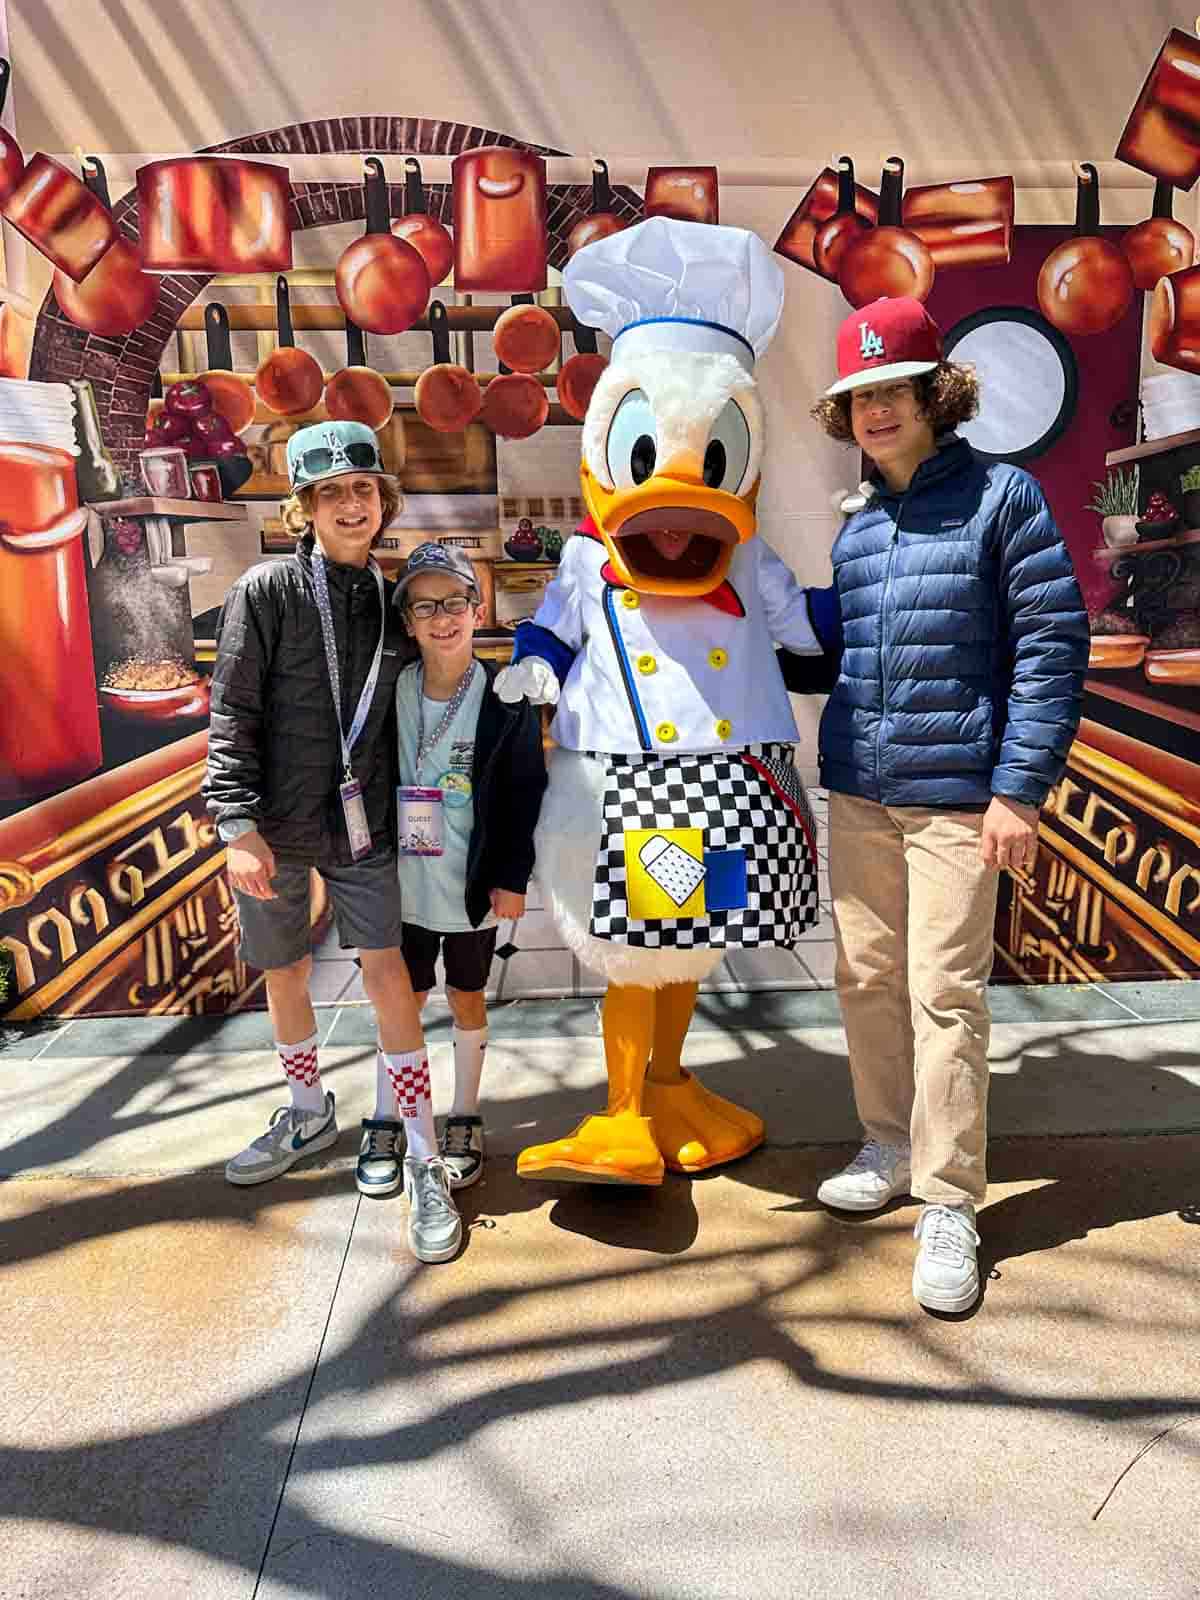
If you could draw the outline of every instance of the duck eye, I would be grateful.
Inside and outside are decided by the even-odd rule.
[[[719,415],[712,431],[705,451],[703,476],[706,486],[735,493],[741,490],[751,451],[750,427],[744,412],[735,400],[730,400]]]
[[[606,445],[606,456],[610,478],[616,488],[629,488],[642,484],[651,477],[655,469],[657,449],[654,414],[647,397],[639,388],[626,394],[617,407],[610,424]]]

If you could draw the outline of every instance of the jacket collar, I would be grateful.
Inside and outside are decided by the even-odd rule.
[[[334,587],[351,587],[361,580],[370,578],[370,569],[333,561],[326,558],[325,562],[327,574]],[[307,575],[311,576],[315,543],[315,536],[310,528],[298,541],[296,552],[297,559]]]
[[[892,489],[877,468],[871,472],[869,480],[879,500],[895,503],[913,493],[923,491],[939,483],[943,483],[964,472],[975,460],[974,453],[967,441],[954,433],[943,435],[937,442],[935,453],[919,464],[907,489],[903,491]]]

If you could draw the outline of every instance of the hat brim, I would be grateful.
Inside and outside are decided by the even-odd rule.
[[[939,360],[899,362],[863,370],[838,381],[825,391],[827,398],[880,382],[887,382],[923,374],[931,371],[942,364]]]
[[[331,472],[296,483],[291,490],[292,494],[344,476],[372,476],[391,482],[396,490],[402,494],[401,484],[397,476],[382,467],[349,467],[335,472]]]

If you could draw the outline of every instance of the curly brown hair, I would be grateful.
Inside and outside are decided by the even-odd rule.
[[[281,519],[286,530],[299,540],[310,530],[313,520],[313,506],[315,484],[299,489],[284,502],[281,509]],[[378,478],[382,515],[380,529],[372,543],[373,550],[403,506],[404,498],[398,479],[388,474],[379,474]]]
[[[943,361],[930,372],[918,375],[913,380],[919,411],[930,423],[936,437],[977,416],[979,406],[979,384],[974,368],[950,361]],[[830,438],[849,445],[855,442],[851,422],[851,396],[848,391],[831,397],[824,397],[812,407],[810,414]]]

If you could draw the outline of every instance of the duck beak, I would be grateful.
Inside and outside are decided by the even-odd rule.
[[[734,550],[756,535],[757,480],[743,496],[708,487],[691,467],[669,465],[635,488],[608,490],[600,484],[585,462],[580,466],[584,503],[607,548],[611,566],[622,584],[641,593],[694,598],[713,592],[725,581]]]

